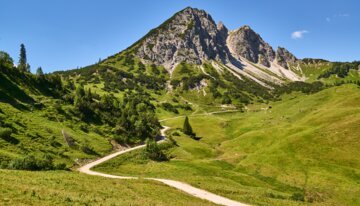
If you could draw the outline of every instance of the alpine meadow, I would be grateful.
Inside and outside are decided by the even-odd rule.
[[[228,29],[223,22],[216,23],[208,11],[186,6],[127,48],[88,66],[60,70],[48,71],[41,67],[34,69],[30,64],[31,50],[25,43],[20,45],[17,60],[6,51],[0,51],[0,205],[197,205],[282,205],[360,205],[360,61],[333,61],[317,58],[298,58],[289,50],[283,47],[274,48],[247,24],[237,29]],[[305,30],[293,36],[292,41],[305,41],[304,36],[312,33]],[[339,15],[331,18],[327,24],[348,16]],[[96,28],[93,32],[108,32]]]

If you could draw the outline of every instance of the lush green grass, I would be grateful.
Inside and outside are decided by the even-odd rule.
[[[49,107],[49,109],[29,111],[22,111],[15,108],[8,104],[0,103],[0,107],[3,113],[0,115],[4,120],[5,124],[12,129],[13,132],[11,136],[12,141],[0,138],[0,159],[12,159],[29,153],[41,156],[43,154],[49,154],[54,157],[56,161],[65,163],[70,166],[78,159],[83,159],[94,158],[94,155],[88,155],[77,148],[70,148],[66,143],[62,134],[62,130],[66,131],[76,141],[78,145],[86,145],[94,150],[99,155],[103,155],[111,151],[112,148],[108,140],[103,136],[90,131],[88,132],[84,132],[79,128],[80,124],[74,124],[74,122],[57,113],[54,108]],[[53,103],[44,103],[50,105]]]
[[[199,116],[190,117],[190,122],[198,136],[203,138],[198,142],[183,135],[172,137],[177,141],[179,146],[168,151],[173,158],[170,162],[160,163],[142,160],[138,151],[117,158],[95,168],[106,173],[159,177],[164,177],[184,181],[196,186],[230,198],[258,205],[298,205],[307,203],[295,200],[297,196],[318,205],[360,205],[360,157],[355,155],[360,147],[360,105],[360,89],[354,85],[344,85],[339,87],[334,87],[312,95],[294,94],[283,97],[283,101],[271,103],[272,108],[268,109],[268,105],[245,113]],[[164,124],[173,128],[182,127],[183,119],[168,120]]]
[[[0,170],[0,204],[3,205],[125,205],[161,205],[165,206],[170,205],[192,205],[196,206],[201,205],[213,205],[213,204],[191,196],[157,182],[141,180],[118,180],[80,174],[72,172],[61,172],[57,171],[45,172],[34,172],[20,171]]]

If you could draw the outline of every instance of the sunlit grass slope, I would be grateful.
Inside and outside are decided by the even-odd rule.
[[[358,86],[352,85],[344,85],[327,89],[313,95],[295,94],[284,96],[282,101],[271,103],[243,113],[200,116],[190,117],[191,125],[201,140],[197,141],[183,135],[177,128],[182,128],[183,118],[170,120],[162,123],[173,128],[169,133],[177,142],[179,146],[168,151],[168,155],[174,157],[168,162],[159,163],[140,159],[140,151],[121,156],[96,168],[97,170],[115,174],[121,174],[170,178],[184,181],[196,186],[230,198],[258,205],[299,205],[312,203],[316,205],[360,205],[360,157],[356,154],[360,147],[360,90]],[[176,136],[175,131],[181,135]]]

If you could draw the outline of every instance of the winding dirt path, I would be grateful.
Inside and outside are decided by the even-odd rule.
[[[189,194],[189,195],[209,201],[219,205],[230,206],[249,206],[249,205],[238,202],[212,193],[192,186],[188,184],[178,181],[168,179],[152,178],[144,178],[144,179],[162,182],[164,184],[182,191]],[[113,153],[83,166],[78,169],[81,173],[84,173],[90,175],[103,176],[101,177],[120,179],[139,179],[138,177],[124,176],[120,176],[107,174],[93,171],[90,169],[93,167],[109,160],[120,155],[139,149],[145,147],[145,145],[140,145],[131,148]],[[162,137],[165,137],[165,132],[170,128],[165,126],[161,131]],[[225,110],[220,112],[215,112],[204,114],[202,115],[206,115],[226,112]],[[159,143],[166,140],[159,140]],[[164,119],[160,121],[165,121],[169,119]],[[227,112],[235,112],[233,110]],[[178,119],[184,116],[179,116]]]

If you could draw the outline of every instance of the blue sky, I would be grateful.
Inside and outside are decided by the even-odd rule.
[[[151,29],[159,25],[176,12],[188,6],[204,9],[211,14],[215,21],[221,21],[230,29],[235,29],[243,25],[249,25],[274,47],[281,46],[285,47],[300,58],[308,57],[328,59],[334,61],[347,61],[360,60],[360,1],[354,0],[305,0],[301,1],[289,0],[254,0],[250,1],[236,0],[50,0],[1,0],[0,4],[1,8],[0,15],[1,22],[0,37],[0,50],[7,51],[17,62],[20,44],[24,43],[27,49],[28,59],[33,71],[40,65],[47,72],[85,66],[97,62],[99,58],[103,59],[126,48],[144,35]]]

